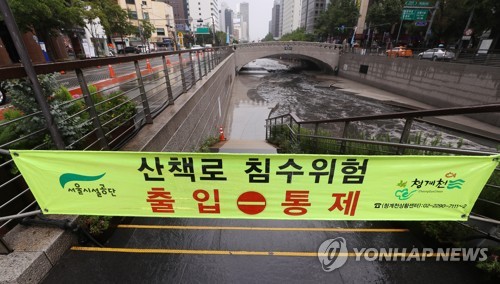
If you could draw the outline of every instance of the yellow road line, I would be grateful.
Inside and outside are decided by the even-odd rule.
[[[118,228],[127,229],[153,229],[176,230],[243,230],[252,231],[250,230],[259,231],[301,231],[324,232],[381,232],[388,233],[409,232],[408,229],[377,228],[318,228],[290,227],[286,228],[274,227],[244,227],[222,226],[180,226],[158,225],[132,225],[122,224],[117,226]]]
[[[75,246],[70,249],[76,251],[99,252],[122,253],[149,254],[182,254],[205,255],[233,255],[256,256],[278,256],[301,257],[308,257],[329,256],[329,253],[307,252],[264,251],[233,251],[211,250],[197,250],[175,249],[149,249],[127,248],[111,248],[107,247],[103,248],[99,247],[83,247]],[[412,258],[420,257],[433,258],[438,256],[441,257],[458,256],[462,253],[441,253],[443,254],[435,253],[430,254],[428,253],[389,253],[384,255],[387,259],[407,257],[411,255]],[[349,252],[345,253],[338,253],[334,256],[355,257],[358,255],[353,252]],[[365,257],[365,254],[361,254],[361,257]],[[374,256],[374,254],[368,254],[368,256]]]

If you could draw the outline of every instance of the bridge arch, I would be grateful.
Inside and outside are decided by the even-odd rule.
[[[338,69],[339,59],[340,53],[342,49],[342,45],[325,43],[305,42],[300,42],[290,41],[288,42],[268,42],[244,44],[234,46],[235,52],[236,71],[239,71],[243,66],[256,59],[282,56],[284,57],[308,60],[313,62],[325,71],[332,71]]]

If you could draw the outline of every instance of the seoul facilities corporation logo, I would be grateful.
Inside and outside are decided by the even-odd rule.
[[[488,259],[488,248],[436,248],[438,249],[429,248],[352,248],[353,252],[348,252],[347,243],[345,239],[341,237],[336,237],[338,238],[325,240],[318,248],[318,257],[324,271],[330,272],[342,267],[347,261],[350,256],[354,256],[354,261],[426,261],[426,259],[433,259],[436,261],[448,261],[452,262],[463,261],[483,261]]]

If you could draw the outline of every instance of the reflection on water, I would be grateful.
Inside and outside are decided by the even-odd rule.
[[[400,107],[385,104],[380,101],[354,95],[349,92],[345,92],[340,89],[316,87],[324,81],[311,75],[293,72],[286,72],[287,66],[271,59],[259,59],[249,64],[250,67],[260,67],[270,70],[274,69],[282,71],[258,75],[252,75],[252,71],[244,73],[242,77],[257,77],[255,85],[247,88],[255,88],[249,90],[247,95],[250,100],[263,100],[269,105],[277,105],[273,110],[271,117],[294,112],[303,120],[320,120],[397,112],[405,110]],[[471,137],[465,139],[462,135],[426,123],[414,122],[411,131],[411,137],[418,137],[421,141],[425,140],[428,145],[432,142],[444,147],[459,147],[463,149],[478,149],[488,151],[495,151],[495,144]],[[383,137],[392,141],[399,141],[404,124],[404,120],[390,120],[352,123],[354,126],[363,131],[366,137]],[[330,129],[336,136],[341,134],[342,125],[330,125]]]

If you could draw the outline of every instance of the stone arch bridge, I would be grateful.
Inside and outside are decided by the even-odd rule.
[[[263,58],[278,58],[280,57],[306,60],[311,61],[325,71],[330,71],[338,70],[339,60],[339,56],[342,50],[342,45],[325,43],[305,42],[299,42],[290,41],[286,42],[268,42],[244,44],[240,44],[234,47],[236,68],[237,72],[246,64],[256,59]]]

